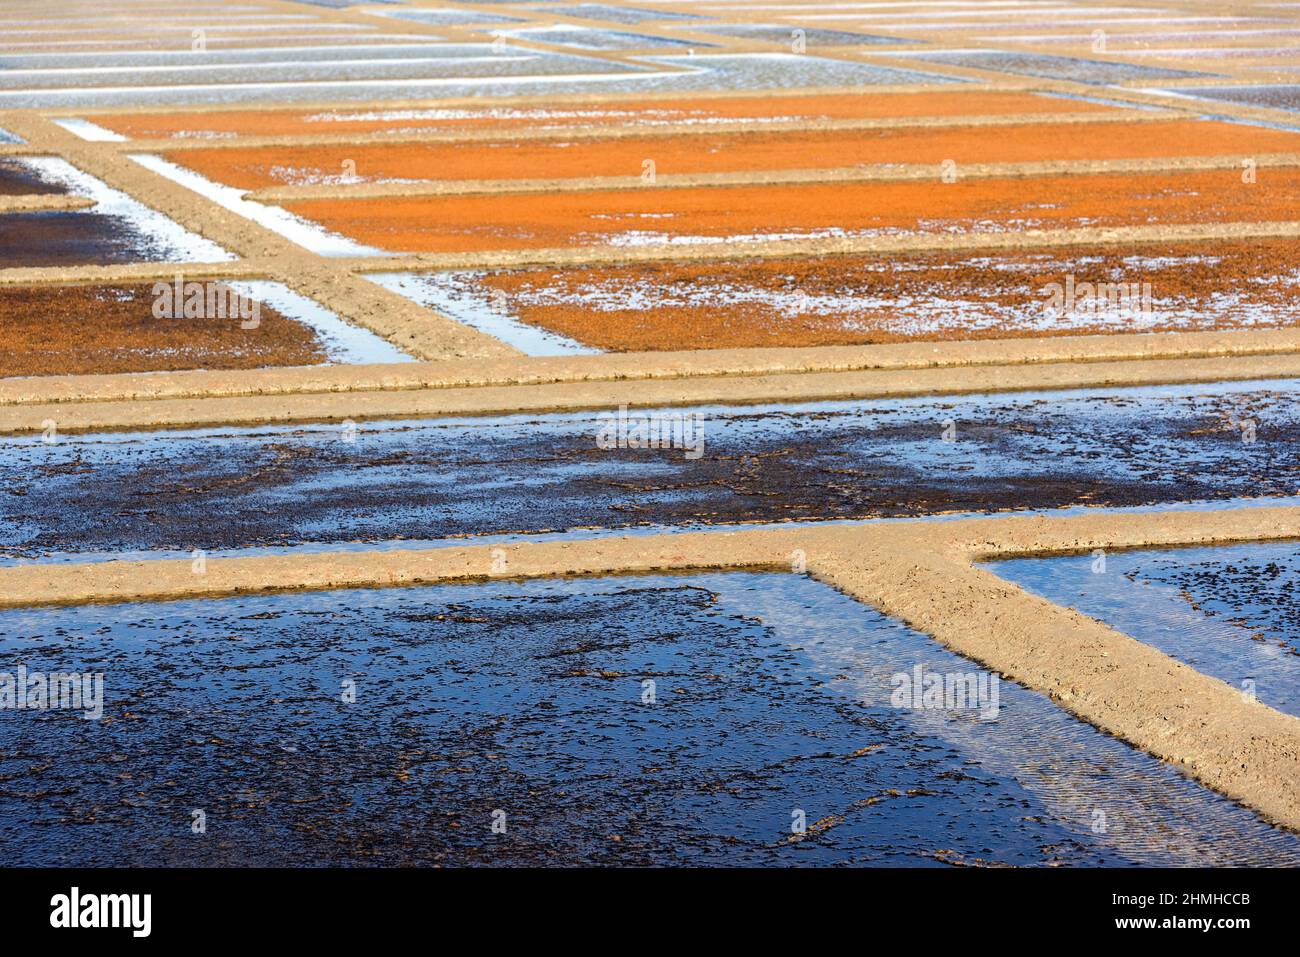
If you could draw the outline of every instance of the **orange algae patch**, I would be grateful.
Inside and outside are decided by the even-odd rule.
[[[1112,111],[1113,107],[1076,100],[1016,92],[998,93],[946,91],[915,93],[886,93],[642,100],[481,106],[403,107],[369,107],[352,105],[330,109],[202,111],[94,116],[94,123],[131,138],[190,138],[244,136],[333,135],[421,130],[426,132],[594,126],[610,126],[755,120],[790,121],[939,116],[967,116],[1048,113],[1091,113]]]
[[[958,164],[1206,156],[1300,151],[1300,133],[1202,121],[1173,121],[1107,125],[1103,128],[1052,124],[1001,127],[994,133],[982,128],[899,129],[754,133],[717,133],[664,137],[636,137],[611,140],[497,141],[486,143],[417,143],[202,150],[167,154],[169,159],[224,184],[250,190],[279,185],[339,183],[348,160],[356,166],[348,181],[549,179],[641,175],[646,160],[653,160],[658,175],[846,167],[879,164],[938,164],[950,159]]]
[[[239,318],[155,318],[153,314],[153,284],[127,286],[0,286],[0,376],[116,373],[197,369],[250,369],[268,366],[311,365],[327,361],[313,329],[284,316],[266,304],[260,304],[257,328],[243,329]]]
[[[881,257],[855,256],[706,263],[649,263],[610,267],[518,270],[490,273],[475,281],[481,295],[517,319],[609,352],[755,347],[842,345],[921,340],[985,339],[1290,326],[1300,322],[1291,305],[1300,289],[1300,251],[1290,239],[1234,243],[1162,244],[1025,252],[1002,251],[963,256],[947,253]],[[1104,306],[1077,296],[1074,308],[1048,312],[1052,284],[1069,289],[1110,287]],[[1114,285],[1120,282],[1132,296],[1128,302]]]
[[[1300,169],[1266,169],[1255,184],[1243,184],[1239,169],[1187,173],[1127,175],[1114,174],[894,182],[838,183],[789,186],[753,185],[706,188],[653,187],[631,190],[343,200],[310,200],[286,204],[286,209],[363,243],[398,252],[464,252],[558,247],[639,246],[798,238],[832,238],[964,232],[1011,233],[1035,229],[1275,221],[1293,219],[1300,196]]]

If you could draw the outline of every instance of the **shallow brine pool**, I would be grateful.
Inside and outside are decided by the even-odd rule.
[[[910,865],[1296,864],[1300,841],[1158,762],[1066,715],[1045,698],[986,674],[926,638],[821,584],[784,572],[480,584],[0,612],[4,669],[101,675],[98,719],[73,710],[11,710],[0,716],[0,839],[13,864],[222,865],[809,864]],[[918,673],[973,677],[984,694],[955,709],[926,709],[894,694]]]
[[[629,384],[629,407],[571,413],[172,431],[0,439],[0,556],[26,560],[50,555],[396,541],[571,530],[894,517],[1084,507],[1142,507],[1294,496],[1300,488],[1299,429],[1295,381],[1260,382],[664,410],[636,406],[637,384]]]
[[[989,563],[992,571],[1051,601],[1070,606],[1235,687],[1266,705],[1300,716],[1300,542],[1282,541],[1220,546],[1132,550],[1076,556],[1018,559]]]

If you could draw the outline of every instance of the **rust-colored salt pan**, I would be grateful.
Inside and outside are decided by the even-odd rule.
[[[446,282],[509,316],[607,351],[638,351],[746,347],[838,345],[916,340],[984,339],[1039,336],[1278,327],[1300,323],[1293,305],[1300,288],[1300,251],[1292,239],[1231,243],[1169,244],[956,255],[951,253],[880,257],[857,256],[708,263],[651,263],[611,267],[504,271],[473,278],[447,277]],[[1051,292],[1076,290],[1070,305],[1051,311]]]
[[[1042,124],[998,128],[995,135],[983,128],[892,129],[690,135],[685,136],[553,141],[507,140],[483,143],[417,143],[202,150],[168,154],[168,158],[217,181],[250,191],[271,186],[397,180],[477,180],[546,179],[642,175],[647,160],[654,162],[656,175],[845,167],[880,164],[908,164],[1034,162],[1192,156],[1244,155],[1300,151],[1300,133],[1201,120],[1082,126]]]
[[[289,210],[361,242],[396,252],[457,252],[588,246],[639,246],[781,239],[965,232],[1002,233],[1041,229],[1288,220],[1295,217],[1300,189],[1300,169],[1265,169],[1254,183],[1243,183],[1238,169],[1171,174],[1054,176],[934,181],[837,183],[789,186],[753,185],[690,189],[665,187],[615,191],[307,201],[286,204]]]
[[[260,304],[257,328],[243,329],[239,318],[154,318],[152,284],[133,286],[0,286],[0,376],[19,376],[157,371],[188,369],[248,369],[270,366],[306,365],[324,362],[326,357],[311,328],[287,318],[266,304]]]
[[[940,116],[968,116],[1052,113],[1093,113],[1110,111],[1111,107],[1082,101],[1024,93],[945,92],[889,93],[676,99],[485,106],[411,107],[377,107],[353,106],[307,111],[253,110],[104,115],[94,117],[95,123],[131,138],[191,138],[236,136],[331,135],[417,130],[440,131],[596,126],[626,126],[754,120],[815,122],[819,120]]]

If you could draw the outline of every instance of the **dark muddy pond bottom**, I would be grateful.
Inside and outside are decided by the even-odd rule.
[[[660,411],[636,408],[586,413],[61,437],[54,445],[29,437],[0,439],[0,560],[65,555],[406,540],[599,528],[879,517],[1091,506],[1150,506],[1194,500],[1293,495],[1300,486],[1300,429],[1295,380],[1178,387],[1096,390]]]
[[[0,267],[10,268],[112,265],[139,262],[218,262],[234,258],[215,244],[187,230],[168,218],[57,157],[24,157],[7,161],[9,171],[0,166],[0,195],[6,191],[5,178],[22,177],[17,186],[11,181],[8,189],[18,192],[69,193],[95,201],[87,210],[13,213],[0,216]]]
[[[67,711],[10,710],[0,717],[0,844],[12,864],[450,864],[808,864],[909,865],[1296,864],[1300,840],[1006,681],[999,684],[929,639],[808,578],[775,572],[486,584],[6,612],[0,615],[0,642],[9,671],[103,674],[102,718]],[[952,709],[913,708],[892,696],[916,670],[983,680],[983,695]]]
[[[1222,680],[1278,710],[1300,716],[1300,542],[1288,541],[1205,547],[1121,551],[1097,555],[1020,559],[990,563],[989,568],[1006,579],[1059,604],[1069,605],[1208,674]]]
[[[39,195],[51,195],[67,193],[66,188],[47,180],[21,160],[0,158],[0,196]],[[0,129],[0,143],[11,141],[5,139],[4,132]]]

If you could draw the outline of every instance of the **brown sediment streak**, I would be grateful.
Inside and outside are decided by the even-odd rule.
[[[42,403],[0,405],[0,434],[43,431],[45,420],[55,419],[61,432],[297,423],[609,409],[633,401],[644,406],[679,406],[839,400],[1018,391],[1181,384],[1300,377],[1300,354],[1275,355],[1033,364],[789,374],[569,382],[550,384],[286,394],[220,397]]]
[[[324,362],[327,357],[311,329],[258,302],[257,326],[243,329],[238,312],[227,318],[155,318],[153,286],[70,286],[0,286],[0,376],[36,376],[74,373],[120,373],[197,368],[220,369],[253,369],[271,365],[306,365]]]
[[[1300,253],[1294,240],[1258,240],[1248,243],[1156,244],[1139,248],[1117,246],[1031,252],[988,251],[976,257],[945,253],[889,257],[804,258],[710,263],[664,263],[564,269],[536,269],[493,273],[472,284],[514,317],[606,351],[834,345],[922,340],[985,339],[1157,331],[1290,326],[1300,322],[1293,306],[1300,284]],[[1131,315],[1069,321],[1044,315],[1053,282],[1063,291],[1070,284],[1123,284]],[[1136,313],[1145,307],[1154,313],[1148,320]]]
[[[500,141],[470,144],[348,144],[249,149],[194,150],[166,155],[172,160],[219,182],[249,190],[280,186],[386,182],[390,180],[500,180],[640,176],[647,161],[653,162],[655,175],[753,171],[770,171],[908,164],[1040,163],[1133,158],[1234,156],[1238,168],[1244,155],[1300,152],[1300,133],[1201,121],[1175,121],[1108,125],[1103,133],[1083,133],[1067,123],[1004,127],[994,136],[979,128],[826,131],[702,135],[586,141]]]
[[[304,201],[286,205],[293,212],[367,244],[398,252],[455,252],[705,241],[766,237],[873,234],[1015,233],[1030,229],[1279,220],[1292,216],[1300,189],[1300,170],[1276,169],[1247,185],[1236,170],[1136,175],[1051,176],[1029,179],[978,179],[954,181],[815,184],[783,187],[732,186],[701,190],[666,188],[649,190],[371,200]]]
[[[1244,803],[1278,824],[1300,830],[1300,793],[1290,784],[1300,776],[1300,720],[1250,700],[1233,688],[1099,622],[1036,597],[971,564],[990,555],[1300,538],[1300,508],[1256,508],[1214,512],[1176,512],[966,520],[941,523],[898,523],[744,531],[393,551],[209,559],[202,575],[187,561],[110,562],[87,565],[41,565],[0,569],[0,606],[13,607],[229,596],[280,591],[425,585],[456,581],[710,569],[788,568],[796,550],[806,558],[809,574],[932,636],[953,650],[1052,699],[1071,713],[1171,764],[1210,787]]]
[[[1100,114],[1114,109],[1100,104],[1014,92],[955,91],[876,94],[777,95],[762,97],[639,98],[610,97],[601,102],[557,99],[543,103],[493,104],[427,102],[388,106],[352,103],[312,109],[246,110],[205,110],[163,113],[95,115],[95,123],[133,139],[185,137],[385,133],[397,128],[432,131],[507,130],[557,126],[633,126],[650,123],[791,119],[806,122],[835,119],[972,116],[1047,113]],[[377,111],[415,112],[428,111],[434,116],[366,117]]]

